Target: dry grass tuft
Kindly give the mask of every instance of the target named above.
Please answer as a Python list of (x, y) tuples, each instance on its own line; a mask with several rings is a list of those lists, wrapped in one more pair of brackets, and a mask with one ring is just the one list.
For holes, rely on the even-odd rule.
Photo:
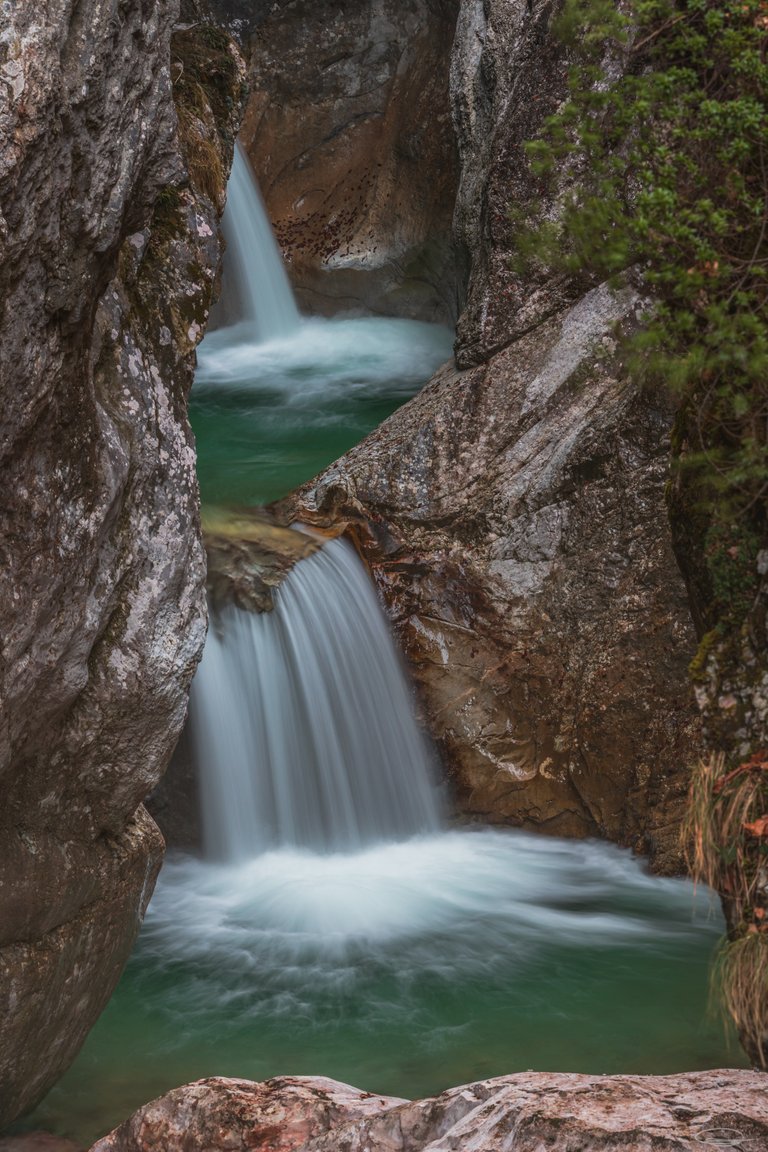
[(762, 1068), (768, 1069), (768, 933), (755, 931), (724, 942), (716, 960), (713, 972), (713, 983), (724, 1011), (736, 1026), (746, 1050)]
[(719, 880), (720, 866), (720, 856), (714, 830), (712, 815), (715, 783), (724, 773), (724, 758), (720, 753), (707, 760), (700, 761), (692, 775), (688, 807), (682, 831), (685, 858), (688, 868), (695, 881), (716, 888)]
[(755, 1062), (768, 1068), (768, 756), (761, 751), (726, 773), (724, 756), (715, 755), (699, 764), (693, 775), (687, 819), (683, 831), (687, 863), (694, 879), (715, 889), (723, 900), (729, 925), (729, 938), (723, 945), (712, 976), (723, 1010), (735, 1022), (744, 1045)]
[[(683, 830), (686, 860), (693, 879), (717, 890), (735, 910), (738, 921), (750, 910), (762, 907), (766, 894), (768, 855), (768, 820), (764, 819), (768, 810), (768, 760), (764, 753), (759, 753), (729, 772), (724, 771), (724, 757), (718, 754), (700, 763), (693, 774), (687, 816)], [(763, 915), (757, 915), (758, 926), (762, 927)]]

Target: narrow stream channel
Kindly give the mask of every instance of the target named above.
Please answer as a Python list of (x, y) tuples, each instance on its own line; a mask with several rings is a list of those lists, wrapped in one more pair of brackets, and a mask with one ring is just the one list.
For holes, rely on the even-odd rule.
[[(431, 751), (414, 722), (407, 685), (368, 580), (350, 548), (336, 541), (295, 568), (279, 591), (275, 614), (260, 618), (232, 611), (218, 619), (192, 696), (198, 752), (202, 755), (209, 858), (171, 857), (164, 868), (134, 955), (112, 1001), (73, 1067), (28, 1122), (88, 1142), (122, 1120), (136, 1107), (182, 1082), (214, 1074), (260, 1079), (279, 1074), (323, 1074), (378, 1092), (413, 1097), (482, 1077), (528, 1069), (595, 1072), (668, 1072), (744, 1063), (707, 1011), (707, 968), (723, 922), (705, 894), (684, 881), (653, 877), (628, 853), (607, 844), (559, 841), (515, 831), (446, 825)], [(450, 332), (430, 326), (380, 319), (292, 320), (276, 339), (249, 324), (247, 314), (205, 338), (192, 406), (206, 498), (252, 504), (280, 495), (315, 472), (406, 398), (450, 352)], [(244, 265), (239, 292), (248, 299), (247, 268), (269, 266), (268, 242)], [(230, 247), (241, 243), (231, 221), (243, 203), (233, 195), (229, 211)], [(255, 305), (273, 281), (253, 286)], [(250, 178), (235, 177), (247, 202)]]
[(453, 334), (448, 327), (402, 319), (371, 317), (308, 318), (300, 317), (247, 160), (238, 147), (223, 224), (228, 246), (225, 262), (224, 293), (217, 314), (222, 326), (208, 334), (198, 350), (198, 369), (189, 412), (198, 447), (198, 470), (203, 500), (208, 503), (258, 505), (277, 499), (306, 481), (364, 437), (416, 391), (452, 353)]

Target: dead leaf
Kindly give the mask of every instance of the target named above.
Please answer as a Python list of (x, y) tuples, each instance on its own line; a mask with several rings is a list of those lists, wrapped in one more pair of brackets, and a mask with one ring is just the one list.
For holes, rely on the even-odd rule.
[(754, 836), (759, 837), (768, 836), (768, 814), (764, 814), (754, 821), (750, 823), (744, 823), (742, 826), (745, 831)]

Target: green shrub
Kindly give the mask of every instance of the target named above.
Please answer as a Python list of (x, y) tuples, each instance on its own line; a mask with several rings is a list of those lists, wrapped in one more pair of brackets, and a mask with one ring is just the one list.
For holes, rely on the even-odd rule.
[(533, 262), (600, 280), (638, 269), (654, 301), (642, 332), (632, 340), (631, 365), (636, 376), (674, 392), (681, 412), (676, 456), (711, 517), (724, 523), (743, 516), (762, 529), (768, 492), (768, 329), (766, 306), (768, 283), (768, 5), (765, 0), (638, 0), (630, 11), (619, 12), (609, 0), (568, 0), (554, 30), (570, 45), (569, 99), (527, 148), (530, 165), (560, 201), (556, 220), (521, 219), (515, 260), (520, 268)]

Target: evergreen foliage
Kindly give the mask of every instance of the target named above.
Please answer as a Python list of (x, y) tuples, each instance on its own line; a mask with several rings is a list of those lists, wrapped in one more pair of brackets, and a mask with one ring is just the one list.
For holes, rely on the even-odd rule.
[(673, 390), (692, 419), (694, 436), (685, 450), (686, 467), (695, 471), (704, 495), (720, 508), (719, 521), (764, 510), (768, 486), (767, 448), (768, 430), (768, 2), (758, 0), (637, 0), (631, 12), (618, 11), (611, 0), (568, 0), (556, 26), (573, 53), (568, 100), (527, 149), (534, 172), (560, 190), (557, 220), (526, 221), (519, 234), (517, 262), (535, 261), (601, 281), (637, 267), (655, 301), (642, 332), (633, 339), (633, 370), (643, 378)]
[[(668, 391), (677, 404), (670, 506), (680, 549), (689, 551), (687, 568), (703, 640), (691, 673), (702, 683), (739, 682), (741, 654), (750, 646), (759, 653), (765, 625), (760, 582), (768, 535), (768, 0), (634, 0), (618, 9), (611, 0), (567, 0), (556, 25), (571, 55), (568, 98), (528, 148), (529, 162), (557, 207), (540, 218), (512, 209), (519, 230), (515, 262), (521, 272), (543, 264), (589, 283), (628, 276), (641, 279), (650, 300), (641, 330), (630, 338), (627, 353), (632, 374), (645, 383)], [(690, 815), (693, 871), (720, 890), (730, 914), (731, 937), (719, 966), (724, 1003), (751, 1053), (765, 1065), (768, 1050), (768, 762), (759, 725), (752, 731), (709, 731), (720, 751), (696, 774)]]

